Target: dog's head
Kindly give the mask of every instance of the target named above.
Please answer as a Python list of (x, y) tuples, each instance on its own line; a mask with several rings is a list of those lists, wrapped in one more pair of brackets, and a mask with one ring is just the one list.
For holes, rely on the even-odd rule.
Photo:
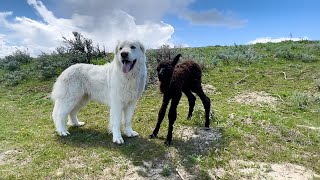
[(160, 83), (162, 81), (170, 81), (172, 75), (176, 64), (177, 64), (181, 56), (181, 54), (179, 54), (172, 60), (168, 60), (170, 59), (165, 60), (161, 60), (158, 65), (157, 68), (157, 72)]
[(119, 42), (117, 46), (116, 45), (115, 54), (116, 58), (115, 59), (119, 62), (116, 62), (120, 65), (123, 72), (123, 73), (127, 73), (133, 69), (139, 64), (145, 63), (145, 49), (143, 45), (143, 44), (138, 41), (121, 41), (123, 42)]

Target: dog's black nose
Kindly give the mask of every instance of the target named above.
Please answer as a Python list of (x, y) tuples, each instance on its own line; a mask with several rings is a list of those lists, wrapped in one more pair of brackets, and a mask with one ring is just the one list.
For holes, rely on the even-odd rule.
[(128, 56), (128, 52), (121, 52), (121, 57), (123, 58), (127, 58)]

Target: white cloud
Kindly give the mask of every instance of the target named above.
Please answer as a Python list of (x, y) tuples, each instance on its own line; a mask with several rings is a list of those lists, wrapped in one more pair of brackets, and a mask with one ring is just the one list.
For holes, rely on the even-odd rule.
[(13, 45), (6, 37), (6, 35), (2, 34), (0, 34), (0, 58), (2, 58), (11, 54), (18, 49), (23, 50), (24, 48), (22, 47)]
[(258, 38), (252, 41), (249, 41), (248, 44), (266, 43), (271, 42), (276, 43), (284, 41), (290, 41), (288, 40), (294, 41), (309, 40), (309, 38), (308, 37), (298, 38), (288, 37), (274, 38), (268, 37), (264, 37), (262, 38)]
[(112, 51), (118, 40), (127, 39), (135, 39), (139, 40), (145, 44), (147, 48), (156, 48), (164, 44), (168, 44), (172, 46), (175, 44), (183, 44), (183, 42), (174, 42), (172, 36), (174, 32), (174, 27), (160, 20), (167, 14), (177, 15), (195, 25), (216, 25), (234, 27), (241, 26), (247, 22), (236, 18), (230, 13), (222, 13), (215, 9), (197, 12), (190, 10), (189, 7), (195, 0), (164, 0), (160, 1), (156, 0), (124, 0), (120, 1), (106, 0), (75, 0), (55, 1), (59, 8), (59, 12), (64, 15), (64, 18), (58, 17), (55, 13), (51, 11), (39, 0), (27, 0), (28, 4), (34, 8), (41, 20), (36, 20), (25, 17), (14, 17), (14, 20), (9, 20), (8, 16), (13, 16), (13, 12), (0, 12), (0, 25), (6, 29), (6, 42), (2, 39), (1, 46), (6, 48), (8, 52), (13, 49), (22, 47), (29, 50), (30, 54), (33, 56), (39, 55), (43, 52), (51, 52), (62, 43), (62, 35), (68, 38), (72, 38), (72, 32), (76, 31), (93, 40), (93, 42), (105, 47), (107, 51)]
[[(171, 37), (174, 32), (174, 28), (170, 25), (163, 22), (146, 22), (142, 24), (137, 24), (134, 17), (123, 11), (119, 10), (113, 10), (105, 14), (101, 14), (100, 19), (90, 15), (84, 15), (76, 13), (73, 13), (71, 18), (58, 18), (50, 11), (49, 11), (41, 1), (33, 0), (28, 0), (28, 4), (34, 8), (43, 21), (38, 21), (25, 17), (15, 17), (14, 21), (9, 21), (7, 17), (12, 15), (12, 12), (8, 12), (0, 13), (0, 24), (10, 31), (7, 38), (15, 42), (15, 47), (26, 47), (33, 56), (38, 55), (43, 52), (51, 52), (61, 44), (62, 36), (68, 37), (72, 37), (72, 31), (77, 31), (82, 33), (86, 37), (92, 39), (94, 43), (99, 43), (101, 48), (103, 44), (108, 51), (113, 51), (113, 49), (118, 40), (129, 39), (136, 39), (142, 41), (147, 47), (152, 48), (161, 46), (163, 44), (170, 44)], [(2, 45), (8, 48), (6, 51), (10, 51), (9, 45), (2, 40)]]

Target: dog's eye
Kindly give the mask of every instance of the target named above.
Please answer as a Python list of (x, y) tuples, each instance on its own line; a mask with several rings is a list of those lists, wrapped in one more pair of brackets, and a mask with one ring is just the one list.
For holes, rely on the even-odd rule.
[(136, 47), (135, 46), (131, 46), (131, 49), (136, 49)]
[(124, 48), (120, 47), (119, 50), (122, 50)]

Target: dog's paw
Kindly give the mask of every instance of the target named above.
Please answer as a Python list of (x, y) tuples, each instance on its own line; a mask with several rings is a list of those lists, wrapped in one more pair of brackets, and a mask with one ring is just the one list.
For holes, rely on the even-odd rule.
[(81, 126), (85, 125), (85, 122), (78, 122), (77, 126)]
[(70, 134), (68, 131), (57, 131), (58, 135), (61, 136), (66, 136)]
[(122, 144), (124, 143), (124, 141), (122, 137), (121, 136), (119, 137), (113, 137), (113, 143)]
[(188, 115), (187, 118), (187, 120), (191, 120), (192, 116), (193, 115)]
[(70, 121), (68, 121), (67, 124), (73, 127), (79, 127), (85, 125), (85, 122), (80, 122), (80, 121), (76, 123), (74, 123)]
[(132, 137), (139, 136), (139, 135), (136, 131), (130, 130), (132, 131), (127, 131), (126, 133), (127, 137)]

